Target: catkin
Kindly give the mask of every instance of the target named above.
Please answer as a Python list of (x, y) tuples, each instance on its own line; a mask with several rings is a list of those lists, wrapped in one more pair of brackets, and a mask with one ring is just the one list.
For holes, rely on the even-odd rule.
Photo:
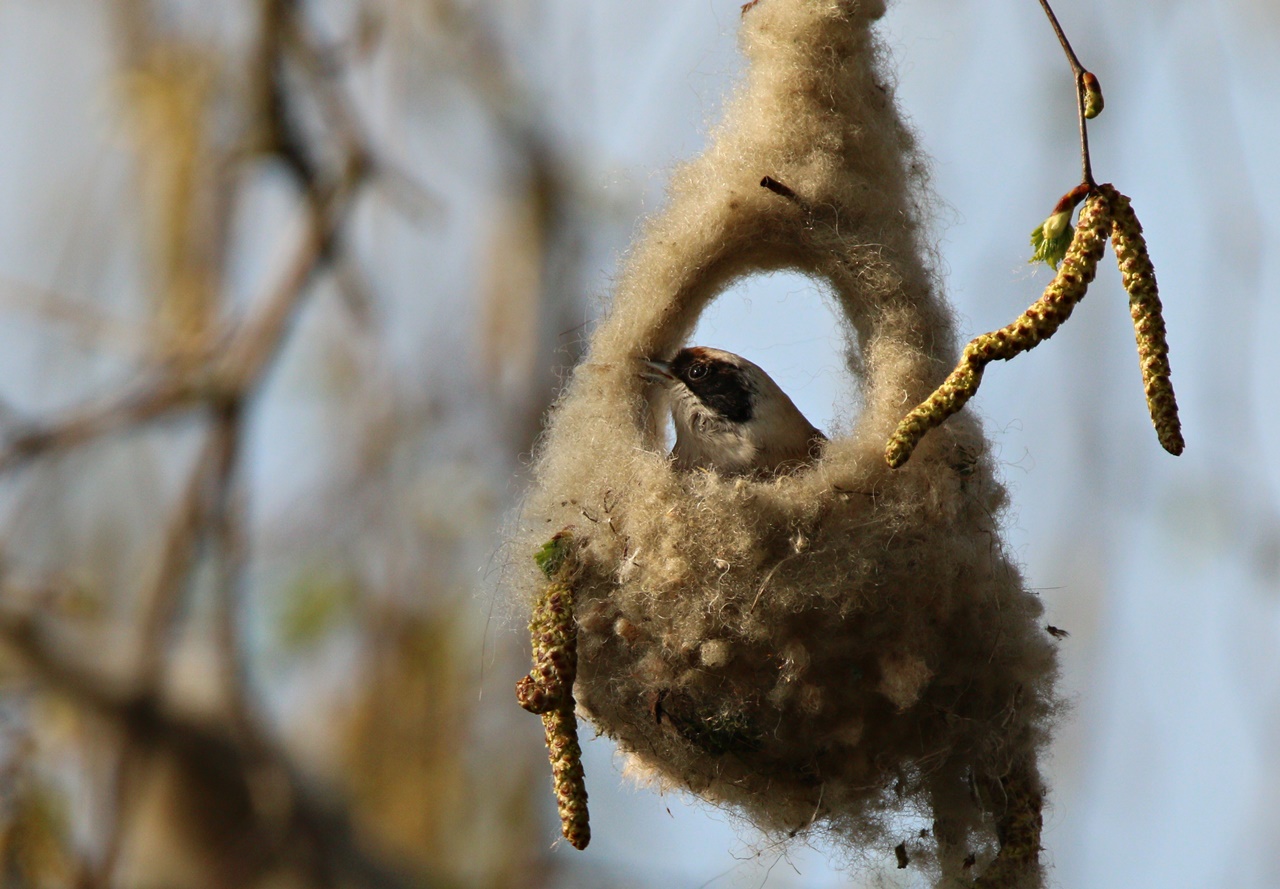
[(577, 849), (585, 849), (590, 839), (586, 788), (577, 733), (573, 687), (577, 670), (577, 632), (573, 604), (573, 589), (563, 578), (564, 568), (560, 568), (536, 604), (529, 627), (533, 649), (533, 670), (516, 684), (517, 700), (524, 709), (541, 716), (553, 775), (553, 784), (564, 837)]
[(901, 421), (886, 447), (885, 458), (891, 467), (898, 468), (906, 462), (923, 436), (960, 410), (977, 391), (986, 365), (995, 360), (1007, 360), (1034, 347), (1054, 334), (1086, 293), (1104, 249), (1112, 216), (1108, 197), (1096, 192), (1085, 203), (1070, 246), (1054, 278), (1041, 297), (1011, 324), (973, 339), (964, 350), (960, 363), (937, 389)]
[(1154, 269), (1147, 250), (1142, 228), (1128, 198), (1108, 184), (1100, 187), (1112, 205), (1112, 243), (1125, 289), (1128, 293), (1147, 404), (1160, 443), (1165, 450), (1174, 455), (1180, 454), (1184, 448), (1176, 400), (1170, 377), (1166, 332)]

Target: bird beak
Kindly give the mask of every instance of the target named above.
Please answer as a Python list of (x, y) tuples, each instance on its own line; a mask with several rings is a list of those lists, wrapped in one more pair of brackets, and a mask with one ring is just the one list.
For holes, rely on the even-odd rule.
[(670, 362), (650, 360), (641, 361), (643, 368), (639, 376), (650, 382), (666, 383), (674, 381), (675, 377), (670, 371)]

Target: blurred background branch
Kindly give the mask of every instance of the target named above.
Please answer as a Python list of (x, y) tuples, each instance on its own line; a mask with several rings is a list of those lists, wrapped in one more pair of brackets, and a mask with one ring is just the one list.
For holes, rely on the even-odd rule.
[[(499, 524), (504, 480), (530, 445), (555, 384), (554, 367), (574, 360), (550, 331), (581, 313), (569, 167), (521, 95), (499, 41), (480, 7), (392, 0), (351, 5), (259, 0), (211, 17), (163, 0), (114, 0), (65, 13), (101, 21), (113, 119), (100, 149), (121, 172), (109, 259), (131, 273), (92, 303), (57, 286), (24, 289), (20, 298), (40, 316), (72, 328), (94, 382), (60, 389), (56, 403), (7, 408), (0, 417), (0, 479), (14, 496), (5, 515), (0, 671), (15, 730), (2, 754), (8, 788), (31, 788), (2, 812), (5, 886), (147, 887), (539, 885), (551, 869), (539, 847), (537, 743), (520, 754), (477, 733), (506, 733), (507, 711), (470, 701), (482, 625), (460, 606), (475, 590), (467, 569)], [(479, 268), (517, 270), (481, 284), (484, 366), (453, 366), (426, 388), (413, 381), (418, 355), (450, 335), (415, 320), (451, 282), (415, 262), (409, 288), (369, 269), (386, 254), (374, 231), (399, 224), (393, 238), (430, 239), (456, 210), (411, 168), (433, 169), (403, 155), (389, 124), (374, 122), (380, 69), (443, 83), (502, 136), (495, 162), (505, 212)], [(306, 480), (281, 502), (279, 468), (301, 467)], [(421, 71), (421, 47), (448, 49), (450, 57)], [(405, 326), (416, 331), (408, 362), (393, 341)], [(430, 128), (438, 112), (409, 104), (405, 113)], [(489, 667), (520, 656), (505, 639)]]

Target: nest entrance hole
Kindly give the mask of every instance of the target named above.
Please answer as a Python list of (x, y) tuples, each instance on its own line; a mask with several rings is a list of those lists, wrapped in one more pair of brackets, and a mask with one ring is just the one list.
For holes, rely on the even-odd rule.
[[(827, 282), (801, 272), (786, 270), (748, 275), (724, 290), (704, 309), (687, 344), (709, 346), (737, 353), (763, 368), (789, 396), (809, 420), (830, 436), (847, 432), (852, 427), (861, 408), (860, 386), (849, 370), (852, 362), (856, 367), (856, 348)], [(672, 437), (668, 418), (665, 437), (669, 443)], [(854, 363), (849, 360), (850, 350), (855, 350)]]

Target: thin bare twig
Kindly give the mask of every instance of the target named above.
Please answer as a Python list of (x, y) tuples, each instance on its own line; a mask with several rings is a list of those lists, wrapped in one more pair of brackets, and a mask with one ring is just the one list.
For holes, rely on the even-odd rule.
[(80, 346), (103, 350), (109, 349), (118, 354), (143, 354), (147, 346), (155, 341), (157, 333), (153, 325), (138, 325), (116, 317), (89, 302), (75, 299), (68, 294), (15, 278), (0, 277), (0, 306), (33, 315), (38, 318), (61, 325), (68, 338)]
[(1048, 1), (1040, 0), (1040, 4), (1048, 18), (1072, 69), (1076, 89), (1077, 101), (1078, 123), (1081, 149), (1082, 181), (1093, 188), (1097, 185), (1092, 174), (1087, 127), (1086, 104), (1089, 92), (1085, 80), (1086, 76), (1092, 76), (1079, 60)]
[(263, 301), (259, 312), (242, 323), (217, 361), (215, 378), (230, 392), (245, 394), (259, 381), (274, 358), (311, 283), (335, 250), (338, 236), (362, 177), (349, 172), (333, 189), (317, 184), (309, 185), (307, 190), (308, 210), (307, 228), (283, 278)]
[(198, 548), (211, 512), (216, 490), (214, 486), (216, 468), (227, 445), (220, 430), (216, 428), (207, 433), (204, 443), (194, 461), (186, 484), (168, 521), (157, 573), (142, 599), (138, 644), (137, 676), (140, 687), (152, 690), (158, 689), (163, 672), (167, 648), (166, 639), (196, 559)]
[(218, 566), (215, 634), (226, 699), (232, 722), (239, 732), (256, 722), (256, 709), (253, 704), (252, 689), (239, 623), (247, 550), (243, 496), (238, 484), (243, 440), (242, 404), (232, 403), (221, 409), (215, 419), (215, 433), (221, 443), (214, 470), (216, 491), (210, 518), (213, 542), (216, 549), (214, 562)]
[(140, 426), (195, 407), (199, 400), (199, 387), (184, 375), (166, 371), (161, 377), (141, 385), (131, 385), (125, 391), (73, 410), (61, 419), (20, 428), (9, 437), (0, 453), (0, 473), (19, 467), (28, 461), (51, 451), (65, 452), (107, 434)]
[(283, 279), (263, 301), (259, 312), (242, 323), (225, 347), (210, 358), (206, 367), (188, 371), (172, 366), (161, 372), (159, 378), (70, 411), (65, 417), (17, 430), (0, 450), (0, 474), (50, 451), (66, 452), (100, 437), (167, 418), (176, 413), (241, 395), (255, 386), (276, 353), (307, 288), (331, 252), (359, 180), (350, 175), (331, 191), (317, 185), (309, 201), (308, 226)]

